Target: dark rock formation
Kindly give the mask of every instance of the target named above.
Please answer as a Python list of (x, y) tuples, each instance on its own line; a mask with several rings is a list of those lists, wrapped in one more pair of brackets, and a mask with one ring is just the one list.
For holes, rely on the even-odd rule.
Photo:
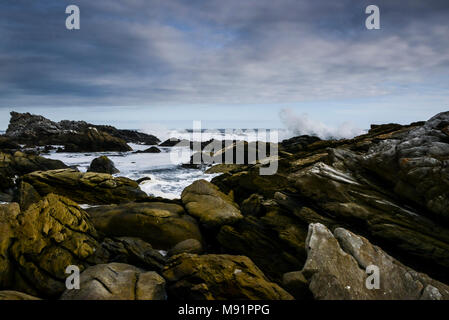
[(54, 122), (41, 116), (24, 113), (11, 112), (11, 118), (10, 123), (6, 132), (6, 136), (16, 142), (34, 146), (57, 145), (64, 145), (64, 150), (68, 152), (88, 152), (111, 151), (131, 151), (131, 148), (126, 144), (127, 142), (151, 144), (157, 144), (159, 141), (156, 137), (129, 130), (120, 130), (110, 126), (93, 125), (82, 121), (68, 121)]
[(93, 159), (87, 171), (90, 172), (104, 173), (111, 174), (119, 173), (120, 172), (115, 166), (113, 162), (106, 156), (100, 156), (100, 157)]

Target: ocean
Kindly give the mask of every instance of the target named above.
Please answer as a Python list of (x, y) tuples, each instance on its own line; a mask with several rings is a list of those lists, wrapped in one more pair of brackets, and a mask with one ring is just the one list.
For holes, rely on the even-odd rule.
[[(191, 151), (189, 147), (157, 147), (163, 152), (159, 153), (134, 153), (134, 151), (147, 149), (151, 146), (145, 145), (128, 143), (133, 151), (127, 152), (104, 152), (82, 153), (57, 153), (54, 149), (48, 154), (41, 154), (47, 158), (59, 160), (69, 166), (76, 166), (80, 171), (85, 172), (94, 158), (104, 155), (111, 159), (120, 172), (114, 176), (123, 176), (135, 180), (146, 177), (151, 179), (141, 183), (140, 188), (149, 195), (171, 199), (179, 198), (184, 188), (188, 186), (195, 181), (200, 179), (204, 179), (208, 181), (220, 174), (205, 174), (205, 169), (191, 169), (183, 168), (180, 164), (189, 162), (191, 155)], [(257, 140), (257, 137), (252, 130), (236, 131), (225, 135), (225, 130), (202, 131), (201, 141), (206, 141), (212, 138), (220, 140), (225, 139), (231, 139), (251, 141)], [(171, 137), (182, 139), (192, 140), (192, 132), (189, 130), (171, 130), (157, 136), (162, 140)]]

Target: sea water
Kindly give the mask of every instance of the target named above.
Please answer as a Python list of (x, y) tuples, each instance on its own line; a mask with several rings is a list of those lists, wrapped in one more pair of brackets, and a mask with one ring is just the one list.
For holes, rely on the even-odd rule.
[[(141, 183), (140, 188), (149, 195), (171, 199), (180, 198), (183, 189), (195, 181), (201, 179), (209, 181), (218, 174), (205, 174), (203, 169), (191, 169), (183, 168), (180, 164), (189, 162), (191, 153), (190, 148), (186, 147), (157, 147), (163, 152), (159, 153), (134, 153), (138, 150), (144, 150), (151, 147), (147, 145), (135, 144), (129, 144), (133, 151), (127, 152), (116, 152), (58, 153), (53, 151), (48, 154), (41, 154), (47, 158), (59, 160), (69, 166), (76, 166), (81, 172), (86, 172), (92, 160), (97, 157), (104, 155), (114, 162), (115, 167), (121, 172), (113, 175), (126, 177), (135, 180), (146, 177), (151, 179)], [(174, 157), (171, 153), (175, 153)]]

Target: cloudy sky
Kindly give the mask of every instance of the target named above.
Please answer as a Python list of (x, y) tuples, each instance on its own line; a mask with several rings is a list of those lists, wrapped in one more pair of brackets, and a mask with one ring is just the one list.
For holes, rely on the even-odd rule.
[[(331, 0), (187, 0), (0, 0), (0, 129), (6, 128), (11, 110), (43, 114), (53, 119), (81, 119), (97, 123), (110, 123), (122, 128), (191, 127), (191, 120), (202, 120), (205, 127), (282, 127), (292, 119), (307, 114), (308, 118), (331, 127), (349, 121), (357, 127), (365, 128), (371, 123), (394, 122), (404, 123), (426, 119), (439, 112), (449, 110), (449, 0)], [(70, 4), (77, 4), (81, 11), (81, 30), (70, 31), (65, 28), (65, 7)], [(378, 5), (381, 12), (381, 30), (366, 30), (365, 25), (365, 8), (372, 3)]]

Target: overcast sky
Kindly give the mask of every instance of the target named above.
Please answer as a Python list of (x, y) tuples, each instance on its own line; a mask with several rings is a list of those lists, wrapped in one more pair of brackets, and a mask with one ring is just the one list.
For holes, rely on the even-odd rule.
[[(449, 0), (314, 0), (89, 0), (0, 0), (0, 129), (6, 128), (11, 110), (43, 114), (55, 120), (80, 119), (98, 123), (110, 123), (122, 128), (177, 127), (191, 127), (191, 120), (201, 120), (206, 127), (282, 127), (286, 108), (292, 117), (303, 113), (332, 127), (347, 120), (364, 129), (371, 123), (392, 122), (406, 123), (426, 119), (439, 112), (449, 110)], [(70, 31), (65, 28), (65, 7), (70, 4), (77, 4), (81, 11), (81, 30)], [(365, 8), (370, 4), (378, 5), (381, 11), (381, 30), (366, 30), (365, 25)]]

